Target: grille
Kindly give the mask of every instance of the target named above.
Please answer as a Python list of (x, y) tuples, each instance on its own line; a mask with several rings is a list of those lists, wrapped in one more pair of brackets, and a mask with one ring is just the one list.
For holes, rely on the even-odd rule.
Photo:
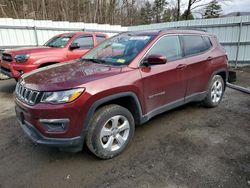
[(18, 82), (16, 86), (15, 92), (17, 97), (22, 101), (28, 104), (33, 105), (36, 103), (40, 92), (29, 89), (25, 87)]
[(6, 53), (2, 53), (2, 60), (10, 62), (13, 60), (11, 55)]

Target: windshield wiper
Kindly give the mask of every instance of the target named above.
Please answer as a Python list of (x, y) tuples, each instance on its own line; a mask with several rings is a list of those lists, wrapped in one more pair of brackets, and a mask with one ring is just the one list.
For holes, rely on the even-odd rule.
[(105, 64), (106, 62), (105, 60), (90, 58), (81, 58), (81, 60), (86, 61), (91, 61), (95, 63), (101, 64)]

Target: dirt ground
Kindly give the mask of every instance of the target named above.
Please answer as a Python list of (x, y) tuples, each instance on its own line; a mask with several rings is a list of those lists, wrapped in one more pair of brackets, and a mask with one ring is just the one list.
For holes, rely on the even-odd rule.
[[(35, 146), (25, 135), (17, 123), (15, 117), (12, 93), (15, 87), (15, 80), (2, 80), (0, 86), (0, 187), (44, 187), (48, 188), (53, 187), (124, 187), (159, 188), (157, 187), (176, 188), (216, 187), (235, 188), (250, 187), (250, 95), (245, 94), (228, 88), (223, 100), (219, 107), (211, 109), (204, 108), (198, 104), (190, 104), (155, 117), (145, 125), (137, 127), (133, 141), (129, 147), (122, 155), (110, 160), (100, 160), (90, 153), (85, 146), (83, 151), (76, 154), (61, 152), (56, 149), (39, 146)], [(243, 77), (249, 80), (250, 74), (244, 72)]]
[(234, 83), (243, 87), (249, 88), (250, 90), (250, 66), (246, 66), (246, 67), (234, 69), (232, 70), (236, 71), (237, 79), (238, 80)]

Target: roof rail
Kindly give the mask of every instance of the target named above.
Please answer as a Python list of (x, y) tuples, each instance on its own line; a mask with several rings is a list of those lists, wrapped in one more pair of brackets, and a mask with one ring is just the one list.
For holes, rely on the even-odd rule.
[(200, 29), (196, 27), (182, 26), (178, 26), (176, 27), (172, 27), (164, 28), (159, 30), (159, 33), (163, 31), (174, 30), (188, 30), (201, 31), (206, 32), (208, 31), (204, 29)]

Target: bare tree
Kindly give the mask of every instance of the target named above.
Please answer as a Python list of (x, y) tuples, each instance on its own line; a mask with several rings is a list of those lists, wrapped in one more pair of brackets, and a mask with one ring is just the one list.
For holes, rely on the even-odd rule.
[[(204, 7), (210, 4), (212, 0), (211, 0), (207, 2), (206, 0), (206, 2), (203, 0), (189, 0), (188, 3), (187, 9), (185, 10), (187, 10), (185, 15), (185, 19), (187, 20), (189, 15), (192, 13), (190, 12), (195, 10), (195, 9)], [(218, 2), (224, 3), (224, 4), (233, 0), (218, 0)]]
[[(177, 0), (177, 21), (179, 21), (180, 17), (180, 2), (181, 4), (180, 0)], [(190, 0), (190, 1), (191, 1), (192, 0)]]
[[(184, 1), (178, 0), (70, 0), (72, 1), (66, 0), (0, 0), (0, 17), (9, 17), (23, 19), (21, 18), (40, 19), (46, 19), (58, 21), (70, 21), (75, 22), (80, 21), (90, 23), (96, 22), (97, 23), (104, 23), (126, 25), (133, 25), (137, 24), (179, 20), (188, 17), (191, 12), (197, 12), (197, 10), (207, 4), (205, 0), (188, 0), (187, 10), (185, 8), (185, 15), (181, 15), (181, 10), (184, 4)], [(217, 0), (221, 2), (226, 2), (231, 0)], [(151, 12), (147, 7), (151, 7)], [(149, 3), (146, 8), (146, 2)]]

